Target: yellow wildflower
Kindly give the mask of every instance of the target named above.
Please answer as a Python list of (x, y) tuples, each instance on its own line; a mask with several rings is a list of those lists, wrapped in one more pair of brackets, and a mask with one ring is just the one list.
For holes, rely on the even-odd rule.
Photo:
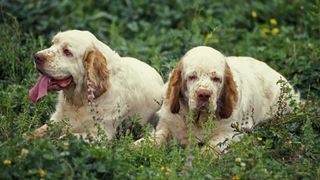
[(236, 175), (237, 176), (232, 176), (232, 180), (240, 180), (240, 177)]
[(257, 14), (255, 10), (254, 9), (251, 13), (251, 16), (255, 18), (257, 17)]
[(208, 33), (205, 38), (206, 40), (210, 40), (212, 37), (213, 36), (212, 33)]
[(6, 160), (3, 160), (3, 164), (9, 166), (7, 165), (11, 165), (12, 161), (8, 159), (4, 159)]
[(273, 18), (271, 19), (270, 20), (270, 24), (273, 25), (277, 25), (277, 20)]
[(275, 28), (277, 27), (273, 28), (271, 32), (272, 32), (272, 35), (274, 35), (278, 34), (280, 30), (278, 29), (280, 28)]
[(169, 172), (170, 174), (171, 170), (170, 168), (165, 166), (161, 166), (160, 170), (163, 172)]
[(218, 44), (219, 42), (220, 44), (220, 39), (218, 38), (214, 38), (214, 42)]
[(263, 140), (261, 136), (260, 138), (258, 135), (257, 139), (258, 141), (262, 141)]
[(269, 28), (266, 27), (262, 29), (262, 33), (265, 34), (269, 33), (270, 32)]
[(165, 171), (167, 169), (163, 166), (161, 166), (160, 170), (163, 171)]
[(44, 177), (46, 173), (45, 170), (44, 171), (41, 167), (38, 172), (40, 177)]

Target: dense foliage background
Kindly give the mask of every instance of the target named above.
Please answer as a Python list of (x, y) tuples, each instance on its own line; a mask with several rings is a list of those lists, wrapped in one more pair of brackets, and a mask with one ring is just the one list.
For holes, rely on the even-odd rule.
[[(129, 179), (174, 179), (178, 178), (209, 179), (223, 178), (224, 179), (320, 179), (320, 106), (320, 0), (282, 0), (258, 1), (242, 0), (234, 1), (230, 0), (220, 1), (198, 0), (194, 2), (179, 0), (141, 0), (71, 1), (65, 0), (49, 1), (1, 0), (0, 5), (0, 159), (0, 179), (34, 178), (51, 179), (65, 178), (84, 179), (102, 178)], [(295, 112), (270, 121), (251, 132), (239, 143), (232, 144), (231, 151), (218, 160), (209, 155), (200, 155), (198, 147), (181, 148), (174, 144), (169, 148), (163, 147), (159, 150), (149, 144), (137, 149), (131, 147), (132, 138), (130, 134), (115, 141), (105, 141), (94, 144), (88, 144), (69, 136), (62, 140), (58, 140), (54, 132), (44, 139), (28, 142), (23, 139), (23, 135), (45, 123), (54, 109), (56, 94), (52, 93), (40, 103), (35, 105), (30, 102), (27, 95), (38, 75), (33, 66), (33, 53), (50, 45), (50, 38), (60, 30), (77, 29), (89, 30), (123, 56), (132, 56), (142, 60), (156, 68), (166, 81), (168, 74), (180, 57), (189, 49), (198, 45), (212, 46), (227, 55), (242, 56), (251, 56), (264, 61), (287, 77), (301, 93), (307, 103)]]

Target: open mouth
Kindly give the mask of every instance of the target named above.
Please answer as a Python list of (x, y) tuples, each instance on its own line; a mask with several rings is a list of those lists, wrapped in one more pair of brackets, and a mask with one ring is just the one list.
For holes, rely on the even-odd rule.
[(72, 77), (71, 76), (64, 79), (60, 79), (58, 80), (56, 79), (50, 78), (49, 81), (48, 89), (51, 90), (60, 90), (67, 87), (71, 84), (72, 80)]
[(62, 79), (55, 79), (51, 77), (45, 75), (41, 73), (40, 72), (40, 76), (38, 80), (34, 86), (29, 92), (29, 98), (34, 102), (38, 102), (43, 96), (47, 95), (47, 91), (50, 90), (61, 90), (67, 87), (71, 84), (73, 79), (72, 78), (70, 75), (69, 77)]

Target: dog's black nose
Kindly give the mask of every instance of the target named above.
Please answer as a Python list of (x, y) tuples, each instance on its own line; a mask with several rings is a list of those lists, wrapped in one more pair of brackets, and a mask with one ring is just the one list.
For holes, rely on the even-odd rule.
[(38, 53), (34, 55), (34, 60), (37, 64), (41, 63), (45, 60), (45, 56), (42, 54)]

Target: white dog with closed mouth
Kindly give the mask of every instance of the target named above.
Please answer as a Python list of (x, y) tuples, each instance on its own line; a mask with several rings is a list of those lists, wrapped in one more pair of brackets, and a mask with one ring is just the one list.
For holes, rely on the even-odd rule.
[[(64, 129), (66, 131), (82, 137), (97, 136), (97, 125), (105, 131), (106, 135), (109, 139), (113, 138), (117, 128), (122, 121), (132, 115), (139, 115), (141, 118), (141, 124), (145, 124), (161, 106), (161, 90), (163, 86), (163, 80), (156, 70), (145, 63), (130, 57), (121, 57), (98, 39), (88, 31), (72, 30), (58, 33), (52, 40), (52, 46), (35, 54), (35, 67), (40, 73), (40, 77), (34, 87), (30, 90), (29, 95), (30, 99), (34, 102), (38, 102), (40, 98), (46, 95), (48, 90), (59, 90), (58, 102), (56, 106), (56, 110), (51, 117), (53, 123), (68, 119), (69, 127)], [(48, 129), (48, 125), (43, 125), (34, 132), (32, 137), (41, 137), (45, 135)]]
[[(158, 144), (162, 142), (166, 142), (174, 138), (182, 145), (188, 144), (188, 132), (191, 131), (195, 138), (199, 143), (203, 143), (205, 136), (203, 125), (208, 119), (209, 116), (215, 117), (214, 122), (216, 126), (209, 135), (209, 147), (220, 153), (224, 151), (230, 141), (238, 141), (239, 137), (232, 126), (233, 123), (237, 123), (241, 129), (250, 129), (257, 123), (269, 118), (278, 108), (277, 103), (281, 93), (281, 89), (277, 81), (281, 79), (285, 82), (288, 82), (283, 76), (271, 68), (265, 63), (249, 57), (226, 57), (218, 51), (210, 47), (200, 46), (190, 50), (184, 55), (171, 73), (169, 81), (166, 85), (166, 91), (163, 105), (157, 113), (159, 117), (159, 121), (155, 131), (153, 140)], [(299, 102), (299, 94), (295, 94), (292, 89), (290, 93), (295, 101)], [(285, 109), (290, 110), (289, 102), (286, 102)], [(139, 145), (144, 139), (140, 139), (134, 143)], [(188, 126), (192, 119), (193, 127)], [(189, 117), (191, 111), (192, 117)], [(293, 88), (288, 84), (289, 87)]]

